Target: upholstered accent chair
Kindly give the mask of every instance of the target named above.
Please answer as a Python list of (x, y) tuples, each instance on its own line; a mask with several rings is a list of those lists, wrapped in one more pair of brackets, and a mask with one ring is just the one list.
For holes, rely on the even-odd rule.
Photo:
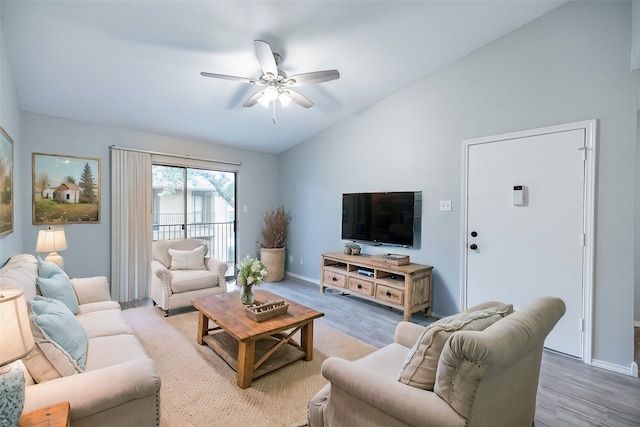
[(501, 303), (486, 303), (426, 327), (403, 321), (396, 328), (395, 342), (359, 360), (349, 361), (330, 356), (322, 365), (321, 373), (330, 382), (310, 400), (308, 414), (310, 427), (373, 426), (383, 427), (400, 426), (446, 427), (454, 426), (531, 427), (534, 422), (539, 373), (545, 338), (565, 312), (565, 303), (558, 298), (544, 297), (512, 312)]
[(178, 240), (162, 240), (153, 242), (152, 247), (153, 259), (151, 263), (152, 274), (150, 294), (154, 304), (162, 308), (165, 312), (165, 317), (169, 315), (169, 310), (177, 308), (191, 306), (191, 301), (196, 298), (227, 292), (227, 284), (225, 276), (228, 267), (227, 263), (205, 256), (207, 252), (207, 242), (196, 239), (180, 239)]

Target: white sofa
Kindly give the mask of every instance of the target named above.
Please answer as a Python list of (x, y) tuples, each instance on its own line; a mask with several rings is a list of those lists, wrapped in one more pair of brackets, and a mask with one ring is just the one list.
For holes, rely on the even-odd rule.
[[(161, 382), (154, 361), (149, 358), (122, 315), (119, 303), (111, 301), (108, 282), (105, 277), (71, 279), (79, 304), (79, 310), (76, 316), (87, 334), (88, 340), (85, 368), (83, 372), (42, 381), (43, 371), (33, 375), (42, 380), (37, 384), (27, 367), (30, 363), (29, 358), (35, 356), (36, 350), (19, 362), (25, 373), (26, 383), (24, 412), (32, 411), (49, 405), (64, 401), (70, 402), (71, 427), (84, 427), (115, 426), (122, 427), (159, 426), (159, 394)], [(22, 254), (12, 257), (0, 270), (0, 288), (22, 288), (27, 300), (32, 300), (38, 293), (36, 283), (38, 266), (36, 258), (31, 255)]]

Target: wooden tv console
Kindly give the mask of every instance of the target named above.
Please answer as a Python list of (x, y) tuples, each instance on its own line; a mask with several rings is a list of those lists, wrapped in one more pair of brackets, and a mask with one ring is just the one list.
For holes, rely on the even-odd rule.
[(322, 261), (321, 270), (321, 290), (323, 294), (326, 288), (331, 288), (351, 292), (385, 305), (403, 310), (403, 318), (406, 322), (411, 320), (411, 314), (425, 309), (426, 316), (430, 316), (432, 309), (432, 267), (413, 263), (398, 266), (386, 264), (374, 261), (370, 255), (348, 255), (341, 253), (326, 253), (321, 256)]

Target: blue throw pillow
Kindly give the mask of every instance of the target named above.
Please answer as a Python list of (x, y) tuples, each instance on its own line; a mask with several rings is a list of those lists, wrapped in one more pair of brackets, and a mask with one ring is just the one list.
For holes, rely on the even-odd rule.
[(39, 277), (46, 278), (51, 278), (54, 274), (59, 273), (67, 274), (57, 265), (55, 263), (43, 260), (39, 255), (37, 259), (38, 267), (38, 273)]
[(85, 370), (86, 357), (88, 342), (88, 336), (79, 321), (62, 302), (57, 300), (40, 296), (37, 296), (29, 302), (32, 315), (32, 321), (41, 331), (47, 339), (54, 342), (64, 349), (76, 362), (79, 368)]
[(73, 314), (79, 313), (79, 304), (75, 292), (67, 274), (55, 264), (50, 262), (45, 261), (38, 257), (38, 264), (39, 276), (36, 281), (42, 295), (46, 297), (56, 299), (63, 302)]

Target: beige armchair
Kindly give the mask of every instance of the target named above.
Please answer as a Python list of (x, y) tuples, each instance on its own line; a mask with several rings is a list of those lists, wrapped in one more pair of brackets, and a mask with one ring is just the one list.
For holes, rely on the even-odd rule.
[(160, 306), (165, 312), (165, 317), (169, 315), (169, 310), (177, 308), (190, 306), (193, 299), (227, 292), (227, 284), (225, 276), (228, 267), (227, 263), (205, 256), (207, 249), (207, 245), (205, 241), (194, 239), (182, 239), (180, 240), (162, 240), (153, 242), (152, 249), (153, 259), (151, 263), (152, 274), (150, 296), (154, 304)]
[[(359, 360), (351, 362), (332, 356), (323, 363), (321, 371), (329, 383), (310, 400), (308, 414), (310, 427), (327, 426), (413, 426), (436, 427), (460, 426), (531, 427), (534, 421), (538, 381), (544, 340), (565, 311), (565, 305), (561, 299), (546, 297), (534, 301), (526, 307), (505, 315), (484, 329), (472, 330), (461, 328), (446, 337), (440, 353), (436, 355), (434, 385), (431, 390), (419, 388), (402, 382), (400, 372), (406, 370), (408, 357), (416, 342), (424, 343), (425, 327), (402, 321), (396, 329), (395, 342)], [(483, 304), (460, 314), (486, 309), (490, 304)], [(436, 343), (438, 338), (433, 338), (428, 344)]]

